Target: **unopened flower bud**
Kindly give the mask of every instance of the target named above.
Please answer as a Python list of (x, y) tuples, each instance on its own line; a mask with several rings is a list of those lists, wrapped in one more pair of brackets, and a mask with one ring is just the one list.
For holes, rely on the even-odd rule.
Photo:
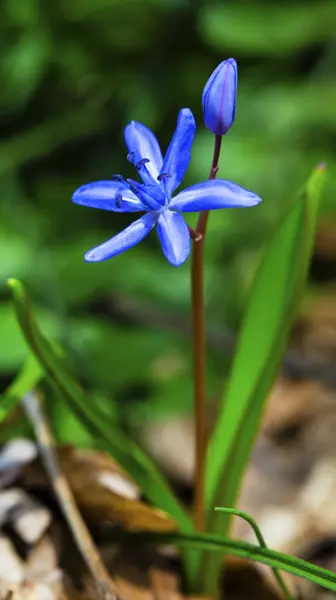
[(233, 57), (219, 64), (206, 83), (202, 96), (202, 102), (205, 125), (216, 135), (224, 135), (229, 130), (233, 123), (235, 116), (235, 111), (238, 73), (237, 75), (237, 64)]

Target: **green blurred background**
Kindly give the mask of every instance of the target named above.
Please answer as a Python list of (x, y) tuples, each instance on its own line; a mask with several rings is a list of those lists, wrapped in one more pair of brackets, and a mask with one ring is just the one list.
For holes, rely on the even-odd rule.
[[(127, 161), (122, 129), (130, 119), (139, 120), (154, 129), (165, 149), (173, 133), (179, 108), (191, 107), (199, 126), (185, 185), (206, 179), (211, 161), (213, 139), (202, 122), (201, 95), (205, 81), (223, 58), (235, 57), (240, 67), (236, 122), (224, 141), (220, 175), (258, 193), (265, 201), (255, 209), (218, 211), (211, 216), (206, 249), (206, 291), (210, 333), (209, 386), (212, 398), (220, 391), (232, 348), (232, 335), (237, 329), (261, 245), (282, 208), (320, 160), (331, 167), (321, 213), (334, 217), (336, 181), (332, 174), (335, 165), (336, 103), (336, 41), (335, 37), (336, 7), (334, 0), (272, 1), (104, 0), (3, 0), (1, 26), (1, 109), (2, 137), (0, 149), (1, 189), (0, 232), (0, 372), (2, 389), (10, 382), (27, 352), (17, 327), (5, 284), (6, 277), (22, 277), (34, 299), (40, 323), (66, 347), (71, 366), (86, 387), (93, 390), (125, 426), (179, 411), (188, 411), (191, 405), (191, 362), (189, 336), (189, 262), (177, 270), (165, 261), (154, 233), (138, 247), (105, 263), (87, 265), (82, 257), (86, 250), (105, 240), (129, 223), (130, 215), (113, 214), (71, 205), (71, 194), (79, 185), (118, 173), (135, 176)], [(86, 434), (75, 424), (60, 401), (51, 404), (55, 426), (62, 438), (88, 442)]]

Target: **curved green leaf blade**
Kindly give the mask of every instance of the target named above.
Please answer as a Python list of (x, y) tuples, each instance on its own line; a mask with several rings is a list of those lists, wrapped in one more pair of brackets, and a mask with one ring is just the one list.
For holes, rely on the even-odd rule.
[[(289, 207), (275, 228), (264, 251), (254, 283), (239, 339), (227, 388), (213, 435), (211, 439), (206, 472), (206, 506), (208, 517), (208, 530), (215, 532), (224, 526), (224, 534), (227, 534), (230, 521), (229, 514), (219, 523), (219, 516), (213, 509), (215, 505), (235, 506), (238, 492), (253, 446), (267, 396), (276, 377), (291, 325), (297, 310), (303, 289), (313, 244), (318, 206), (325, 175), (325, 165), (320, 165), (313, 173), (298, 197)], [(206, 590), (210, 589), (217, 577), (220, 567), (217, 556), (207, 554), (203, 559), (205, 570), (204, 586)]]
[(0, 423), (7, 418), (12, 411), (20, 402), (23, 396), (34, 388), (45, 374), (43, 369), (33, 355), (29, 355), (15, 379), (7, 389), (0, 397)]
[[(297, 199), (293, 202), (276, 227), (265, 249), (253, 287), (240, 335), (230, 377), (215, 430), (211, 439), (207, 467), (206, 503), (210, 525), (215, 521), (219, 514), (213, 512), (213, 507), (217, 504), (232, 506), (242, 474), (242, 470), (249, 456), (267, 395), (274, 380), (285, 348), (287, 337), (301, 297), (313, 243), (318, 205), (326, 168), (321, 165), (314, 172)], [(231, 492), (227, 493), (229, 485)]]
[[(177, 534), (157, 535), (145, 535), (146, 540), (175, 544), (180, 547), (189, 547), (195, 550), (202, 550), (245, 558), (249, 560), (267, 565), (272, 568), (288, 572), (295, 576), (308, 580), (329, 590), (336, 591), (336, 573), (317, 566), (301, 559), (266, 548), (241, 541), (224, 538), (214, 534), (200, 533), (175, 533)], [(203, 564), (200, 575), (204, 577), (204, 567)]]
[[(223, 512), (221, 513), (237, 516), (246, 521), (250, 525), (253, 530), (258, 541), (260, 547), (267, 549), (268, 548), (262, 533), (258, 525), (251, 515), (243, 511), (237, 509), (224, 507), (216, 507), (214, 511)], [(286, 600), (293, 600), (291, 593), (290, 593), (286, 584), (278, 570), (278, 569), (272, 567), (273, 574), (275, 579), (281, 590)]]
[(52, 382), (67, 400), (70, 407), (78, 417), (99, 440), (103, 440), (106, 449), (135, 481), (154, 505), (164, 510), (174, 517), (182, 530), (189, 531), (193, 529), (191, 521), (169, 487), (166, 481), (150, 458), (141, 449), (135, 442), (110, 424), (106, 416), (102, 414), (94, 403), (93, 399), (86, 394), (66, 369), (54, 349), (53, 345), (42, 335), (34, 321), (27, 293), (21, 283), (17, 280), (12, 279), (7, 282), (13, 294), (14, 304), (18, 320), (26, 340), (34, 355)]

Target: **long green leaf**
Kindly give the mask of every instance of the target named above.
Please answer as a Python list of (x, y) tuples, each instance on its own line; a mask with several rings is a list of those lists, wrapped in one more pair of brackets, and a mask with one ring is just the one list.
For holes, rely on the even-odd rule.
[(152, 461), (133, 440), (126, 436), (123, 432), (112, 427), (106, 419), (106, 415), (102, 415), (94, 404), (93, 399), (88, 396), (66, 370), (63, 363), (55, 352), (52, 344), (42, 335), (34, 321), (27, 293), (19, 281), (12, 279), (8, 283), (13, 295), (14, 303), (19, 323), (27, 342), (36, 358), (42, 366), (48, 376), (66, 399), (74, 412), (98, 439), (103, 441), (106, 448), (120, 465), (125, 469), (138, 484), (149, 500), (175, 518), (182, 530), (189, 531), (193, 529), (191, 521), (169, 487), (166, 481)]
[[(188, 547), (194, 550), (204, 550), (213, 553), (217, 553), (220, 558), (225, 554), (247, 559), (267, 565), (274, 569), (278, 569), (290, 573), (295, 576), (308, 580), (329, 590), (336, 591), (336, 573), (317, 566), (301, 559), (266, 548), (246, 542), (237, 540), (233, 540), (213, 534), (201, 533), (196, 532), (194, 533), (152, 534), (138, 535), (139, 539), (143, 538), (143, 541), (147, 541), (161, 543), (175, 544), (180, 547)], [(205, 572), (205, 564), (200, 569), (200, 576), (204, 578)]]
[[(236, 516), (246, 521), (252, 528), (254, 532), (259, 543), (259, 546), (263, 548), (268, 549), (268, 547), (266, 543), (262, 533), (258, 525), (251, 515), (243, 511), (237, 509), (224, 507), (216, 507), (215, 510), (216, 511)], [(279, 569), (272, 568), (274, 577), (284, 596), (286, 600), (294, 600), (286, 584), (278, 570)]]
[[(294, 319), (302, 293), (313, 244), (318, 206), (325, 174), (325, 167), (321, 165), (314, 172), (296, 199), (287, 210), (275, 228), (264, 251), (251, 294), (240, 335), (231, 373), (215, 430), (211, 439), (207, 465), (206, 500), (209, 530), (216, 532), (219, 527), (219, 515), (212, 509), (216, 505), (234, 506), (239, 488), (253, 445), (268, 394), (277, 374), (280, 362), (284, 352), (290, 328)], [(209, 555), (205, 586), (215, 579), (219, 568), (216, 557)], [(224, 535), (228, 532), (229, 519), (228, 515), (224, 520)]]
[[(249, 444), (244, 441), (245, 427), (248, 410), (253, 413), (252, 422), (258, 424), (265, 400), (276, 375), (283, 353), (291, 324), (300, 300), (310, 256), (315, 229), (317, 209), (321, 188), (326, 169), (318, 166), (297, 199), (290, 207), (275, 229), (264, 252), (252, 291), (241, 331), (229, 381), (223, 400), (221, 411), (210, 444), (207, 468), (207, 511), (213, 516), (213, 507), (217, 504), (231, 505), (222, 497), (222, 490), (227, 488), (227, 480), (232, 471), (229, 461), (232, 457), (232, 449), (239, 446), (242, 454), (241, 445), (250, 446), (255, 433), (249, 425)], [(240, 431), (239, 444), (236, 438)]]
[(18, 374), (5, 392), (3, 392), (0, 398), (0, 423), (9, 416), (9, 415), (19, 403), (24, 395), (35, 387), (43, 376), (44, 370), (40, 365), (33, 355), (29, 355)]

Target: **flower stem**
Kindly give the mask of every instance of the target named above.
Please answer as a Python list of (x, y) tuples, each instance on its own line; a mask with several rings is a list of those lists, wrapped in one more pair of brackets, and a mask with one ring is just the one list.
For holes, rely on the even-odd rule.
[[(204, 500), (206, 445), (205, 417), (206, 399), (206, 348), (204, 302), (204, 253), (205, 235), (208, 221), (209, 211), (204, 211), (200, 214), (196, 228), (196, 232), (200, 235), (200, 239), (194, 238), (193, 243), (191, 266), (191, 293), (192, 315), (193, 345), (194, 398), (195, 424), (195, 514), (195, 528), (199, 531), (203, 531), (205, 524), (205, 511)], [(209, 179), (215, 179), (218, 168), (222, 137), (215, 135), (214, 154)]]

